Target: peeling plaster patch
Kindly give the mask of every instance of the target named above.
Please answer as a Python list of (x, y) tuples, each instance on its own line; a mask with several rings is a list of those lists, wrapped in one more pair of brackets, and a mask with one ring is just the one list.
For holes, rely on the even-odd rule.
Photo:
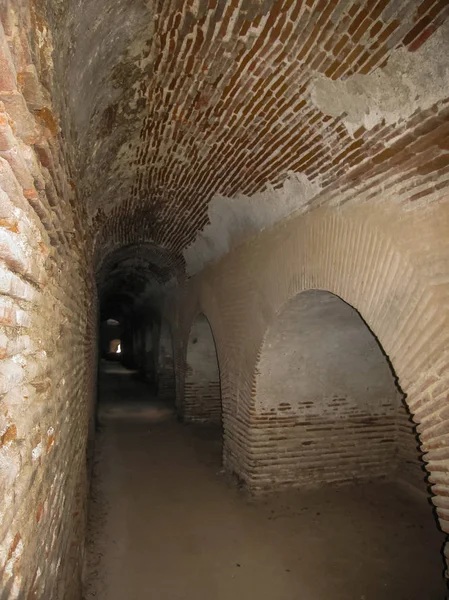
[(32, 451), (32, 457), (33, 461), (38, 459), (42, 455), (43, 449), (42, 443), (40, 441)]
[(384, 120), (387, 126), (409, 117), (418, 109), (424, 110), (449, 96), (449, 62), (447, 58), (449, 51), (449, 21), (446, 21), (418, 51), (413, 53), (404, 48), (394, 51), (384, 69), (379, 68), (369, 75), (354, 74), (345, 80), (334, 81), (324, 76), (318, 76), (313, 80), (310, 90), (312, 102), (326, 114), (336, 117), (342, 117), (342, 121), (351, 135), (363, 125), (368, 131)]
[(230, 198), (216, 194), (209, 203), (208, 214), (210, 223), (201, 231), (197, 235), (195, 241), (183, 251), (187, 275), (191, 276), (201, 270), (206, 264), (217, 260), (250, 235), (270, 226), (301, 208), (305, 203), (316, 195), (321, 189), (317, 183), (310, 181), (303, 173), (292, 174), (285, 182), (281, 190), (275, 190), (271, 187), (265, 191), (254, 195), (250, 197), (242, 195)]

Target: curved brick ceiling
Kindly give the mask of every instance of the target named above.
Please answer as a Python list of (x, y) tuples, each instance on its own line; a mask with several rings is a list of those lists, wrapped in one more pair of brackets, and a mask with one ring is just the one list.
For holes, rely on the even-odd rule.
[[(384, 154), (397, 123), (413, 115), (413, 98), (404, 114), (398, 106), (388, 110), (394, 115), (384, 120), (373, 110), (368, 123), (365, 115), (351, 116), (351, 101), (340, 107), (342, 88), (334, 87), (358, 74), (368, 78), (375, 70), (386, 70), (393, 54), (406, 52), (417, 55), (448, 14), (447, 1), (386, 0), (357, 2), (349, 0), (174, 0), (168, 1), (118, 0), (108, 3), (90, 0), (47, 1), (47, 18), (53, 23), (56, 67), (62, 71), (67, 85), (60, 112), (67, 115), (62, 128), (74, 143), (80, 195), (86, 198), (92, 226), (104, 251), (146, 240), (168, 249), (177, 260), (209, 222), (208, 205), (218, 195), (229, 198), (255, 195), (270, 186), (279, 187), (296, 173), (303, 202), (345, 178), (349, 169), (378, 154), (378, 165), (392, 156)], [(295, 208), (290, 205), (278, 210), (280, 218)], [(244, 200), (232, 209), (238, 214)], [(392, 82), (390, 93), (399, 95)], [(365, 102), (371, 95), (367, 87)]]
[(96, 276), (104, 319), (112, 316), (119, 319), (124, 315), (128, 315), (143, 307), (147, 312), (150, 308), (158, 309), (165, 287), (173, 282), (174, 278), (181, 276), (182, 268), (174, 263), (170, 252), (165, 251), (156, 245), (147, 243), (123, 246), (108, 253), (103, 259), (99, 261)]

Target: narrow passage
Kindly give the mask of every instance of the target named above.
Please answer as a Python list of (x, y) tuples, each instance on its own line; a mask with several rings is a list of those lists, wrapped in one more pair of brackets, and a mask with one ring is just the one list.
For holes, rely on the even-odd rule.
[(169, 404), (157, 400), (146, 383), (117, 363), (103, 363), (100, 384), (100, 432), (97, 437), (93, 484), (91, 492), (86, 577), (86, 600), (349, 600), (443, 600), (445, 594), (442, 577), (443, 559), (439, 560), (443, 537), (437, 529), (426, 499), (418, 493), (384, 482), (291, 492), (255, 499), (242, 490), (221, 471), (221, 435), (217, 430), (178, 423)]

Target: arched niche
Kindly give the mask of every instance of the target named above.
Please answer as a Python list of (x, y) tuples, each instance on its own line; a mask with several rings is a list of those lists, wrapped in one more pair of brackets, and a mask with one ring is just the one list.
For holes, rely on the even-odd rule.
[(375, 337), (356, 310), (341, 299), (327, 291), (311, 290), (298, 294), (284, 306), (268, 329), (261, 349), (255, 381), (255, 424), (260, 439), (255, 478), (257, 487), (299, 486), (304, 484), (337, 482), (391, 475), (399, 469), (400, 476), (419, 487), (425, 488), (424, 474), (417, 447), (418, 443), (404, 400), (404, 395), (398, 388), (392, 367)]
[(184, 400), (183, 415), (185, 420), (213, 424), (221, 424), (222, 418), (222, 410), (219, 367), (214, 337), (208, 319), (202, 314), (198, 314), (191, 328), (186, 353)]

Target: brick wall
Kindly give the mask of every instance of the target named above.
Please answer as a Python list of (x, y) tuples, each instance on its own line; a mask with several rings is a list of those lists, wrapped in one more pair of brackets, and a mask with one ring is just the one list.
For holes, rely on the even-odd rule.
[[(224, 462), (253, 488), (258, 488), (262, 454), (258, 426), (266, 408), (259, 403), (257, 380), (263, 342), (281, 309), (304, 290), (327, 290), (358, 310), (390, 359), (418, 429), (442, 529), (449, 531), (449, 479), (447, 474), (448, 304), (447, 192), (449, 181), (448, 117), (447, 60), (447, 1), (421, 0), (365, 2), (285, 1), (227, 3), (133, 3), (117, 0), (112, 9), (98, 1), (68, 2), (4, 0), (0, 7), (0, 120), (1, 384), (0, 433), (4, 502), (0, 547), (6, 597), (33, 595), (43, 598), (77, 597), (82, 550), (85, 486), (85, 446), (94, 377), (95, 299), (92, 282), (91, 237), (99, 266), (107, 256), (110, 291), (128, 287), (134, 299), (146, 275), (161, 283), (185, 268), (192, 273), (262, 227), (265, 231), (178, 288), (166, 308), (172, 329), (178, 407), (196, 418), (224, 418)], [(191, 325), (199, 311), (209, 320), (221, 371), (211, 368), (213, 351), (196, 354), (189, 342)], [(410, 479), (417, 470), (412, 436), (403, 411), (398, 424), (399, 451), (390, 456), (406, 461)], [(294, 217), (269, 229), (276, 220), (293, 213)], [(133, 339), (124, 344), (132, 359)], [(130, 278), (128, 265), (139, 255)], [(279, 469), (269, 475), (280, 482)]]
[(172, 339), (169, 325), (166, 320), (162, 320), (159, 339), (157, 365), (158, 398), (162, 400), (174, 403), (176, 396), (176, 389), (174, 365), (174, 357)]
[(205, 316), (200, 314), (196, 317), (191, 329), (188, 341), (186, 358), (183, 415), (185, 421), (199, 422), (213, 424), (221, 424), (221, 411), (220, 375), (214, 339), (210, 325)]
[[(385, 174), (386, 187), (394, 183), (417, 202), (426, 200), (436, 192), (435, 170), (448, 168), (447, 140), (447, 73), (448, 5), (444, 0), (380, 0), (374, 1), (278, 0), (229, 2), (165, 2), (157, 4), (114, 2), (127, 16), (127, 22), (120, 21), (119, 40), (108, 34), (116, 28), (118, 11), (103, 10), (102, 28), (96, 34), (102, 42), (95, 45), (87, 18), (96, 19), (100, 0), (86, 0), (84, 15), (70, 15), (80, 49), (73, 59), (72, 71), (89, 84), (88, 102), (83, 102), (82, 124), (98, 141), (97, 159), (86, 166), (86, 176), (92, 184), (89, 209), (96, 217), (104, 244), (113, 238), (123, 244), (150, 239), (179, 256), (196, 240), (209, 259), (225, 252), (250, 225), (253, 231), (308, 204), (316, 193), (335, 195), (335, 189), (347, 186), (349, 196), (355, 185), (363, 185), (376, 170)], [(275, 205), (261, 201), (256, 208), (245, 200), (272, 187), (285, 190)], [(213, 232), (198, 236), (213, 220)], [(96, 50), (92, 61), (83, 48)], [(107, 72), (99, 72), (100, 63), (108, 66)], [(76, 101), (84, 100), (81, 86)], [(207, 261), (199, 256), (196, 267)]]
[[(260, 424), (279, 404), (278, 397), (269, 405), (261, 404), (258, 393), (261, 353), (266, 336), (283, 307), (301, 292), (314, 289), (331, 292), (356, 309), (378, 340), (393, 368), (419, 432), (430, 481), (433, 485), (433, 496), (443, 529), (448, 530), (446, 503), (445, 436), (449, 424), (445, 416), (444, 399), (448, 387), (447, 372), (449, 340), (447, 302), (449, 297), (446, 272), (449, 256), (446, 231), (449, 223), (448, 206), (442, 191), (439, 200), (422, 207), (378, 200), (375, 205), (366, 203), (362, 192), (358, 205), (354, 202), (341, 206), (316, 208), (263, 232), (193, 278), (168, 305), (180, 345), (187, 343), (191, 313), (199, 308), (207, 317), (212, 327), (219, 357), (224, 427), (224, 461), (227, 468), (237, 473), (253, 490), (258, 488), (265, 461), (275, 454), (274, 444), (264, 447), (260, 442)], [(405, 476), (420, 486), (419, 455), (415, 450), (413, 436), (397, 403), (394, 418), (387, 420), (392, 406), (388, 403), (375, 427), (388, 439), (387, 430), (396, 431), (395, 443), (388, 441), (378, 456), (383, 468), (391, 473), (398, 460), (408, 461)], [(270, 464), (270, 478), (274, 481), (284, 480), (282, 464), (280, 460), (277, 468)], [(292, 436), (288, 423), (285, 431), (279, 430), (279, 438)], [(371, 449), (381, 448), (380, 438), (375, 436)], [(297, 463), (289, 472), (299, 476), (300, 469)], [(339, 465), (338, 477), (346, 477)], [(345, 473), (351, 476), (352, 462)], [(177, 361), (177, 369), (182, 373), (182, 365)]]
[(255, 467), (252, 475), (255, 487), (266, 488), (285, 486), (300, 486), (306, 483), (340, 481), (390, 474), (396, 466), (399, 393), (395, 386), (393, 374), (375, 339), (355, 310), (336, 297), (325, 292), (309, 291), (294, 297), (275, 318), (267, 332), (256, 369), (255, 408), (256, 416), (253, 425)]
[(427, 474), (425, 464), (422, 459), (422, 453), (416, 430), (416, 425), (413, 421), (405, 400), (399, 404), (398, 425), (398, 468), (396, 477), (400, 480), (423, 492), (428, 492), (429, 486), (427, 480)]
[(21, 3), (7, 2), (0, 6), (0, 407), (0, 517), (0, 598), (10, 600), (22, 598), (79, 599), (81, 568), (83, 554), (86, 489), (86, 446), (94, 383), (96, 312), (88, 249), (79, 224), (82, 214), (76, 207), (76, 197), (67, 156), (61, 143), (58, 124), (48, 92), (42, 85), (46, 66), (35, 51), (30, 15)]

